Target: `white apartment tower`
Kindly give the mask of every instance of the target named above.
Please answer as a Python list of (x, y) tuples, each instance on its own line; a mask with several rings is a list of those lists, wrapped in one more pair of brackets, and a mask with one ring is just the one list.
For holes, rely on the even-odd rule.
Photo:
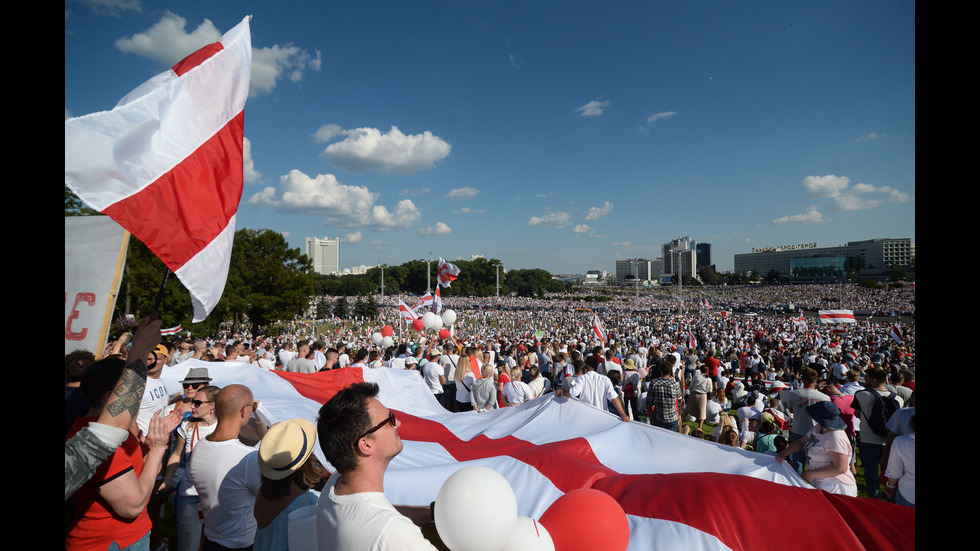
[(306, 254), (311, 259), (314, 272), (319, 274), (332, 275), (340, 275), (339, 263), (340, 237), (319, 239), (315, 237), (306, 237)]

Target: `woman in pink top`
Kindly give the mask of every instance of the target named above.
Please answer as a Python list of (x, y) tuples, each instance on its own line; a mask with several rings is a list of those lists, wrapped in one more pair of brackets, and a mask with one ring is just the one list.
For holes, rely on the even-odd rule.
[(806, 407), (806, 411), (817, 424), (803, 438), (796, 440), (776, 456), (777, 461), (781, 462), (794, 453), (802, 449), (806, 450), (808, 459), (807, 468), (801, 476), (816, 487), (832, 493), (841, 494), (857, 497), (856, 481), (849, 468), (851, 445), (844, 431), (846, 426), (840, 416), (840, 409), (831, 402), (818, 402)]

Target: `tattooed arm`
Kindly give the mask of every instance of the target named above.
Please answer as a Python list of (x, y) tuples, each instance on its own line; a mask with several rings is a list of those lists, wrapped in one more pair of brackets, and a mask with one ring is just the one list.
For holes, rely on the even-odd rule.
[(160, 330), (162, 322), (152, 315), (137, 331), (133, 338), (131, 349), (128, 356), (131, 360), (124, 368), (118, 383), (109, 398), (98, 422), (104, 424), (128, 430), (133, 420), (137, 417), (146, 382), (147, 370), (145, 359), (151, 350), (161, 341)]

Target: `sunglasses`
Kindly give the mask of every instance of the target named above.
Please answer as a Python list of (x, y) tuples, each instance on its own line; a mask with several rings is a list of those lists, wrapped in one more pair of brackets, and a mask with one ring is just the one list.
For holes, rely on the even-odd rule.
[(198, 400), (194, 399), (196, 400), (191, 400), (191, 404), (195, 407), (202, 407), (200, 406), (206, 403), (212, 403), (212, 401), (208, 401)]
[(206, 385), (206, 383), (184, 383), (183, 386), (185, 389), (193, 387), (196, 388), (200, 388)]
[(357, 440), (359, 440), (383, 428), (386, 424), (390, 424), (392, 427), (396, 427), (396, 419), (394, 411), (389, 411), (389, 415), (388, 418), (358, 437)]

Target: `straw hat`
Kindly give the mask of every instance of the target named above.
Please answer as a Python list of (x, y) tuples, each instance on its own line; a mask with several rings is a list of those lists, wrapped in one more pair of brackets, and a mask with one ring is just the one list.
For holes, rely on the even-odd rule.
[(259, 468), (262, 475), (272, 480), (280, 480), (289, 476), (299, 469), (308, 459), (313, 452), (317, 440), (316, 427), (311, 421), (303, 419), (292, 419), (272, 426), (261, 441), (258, 457)]

